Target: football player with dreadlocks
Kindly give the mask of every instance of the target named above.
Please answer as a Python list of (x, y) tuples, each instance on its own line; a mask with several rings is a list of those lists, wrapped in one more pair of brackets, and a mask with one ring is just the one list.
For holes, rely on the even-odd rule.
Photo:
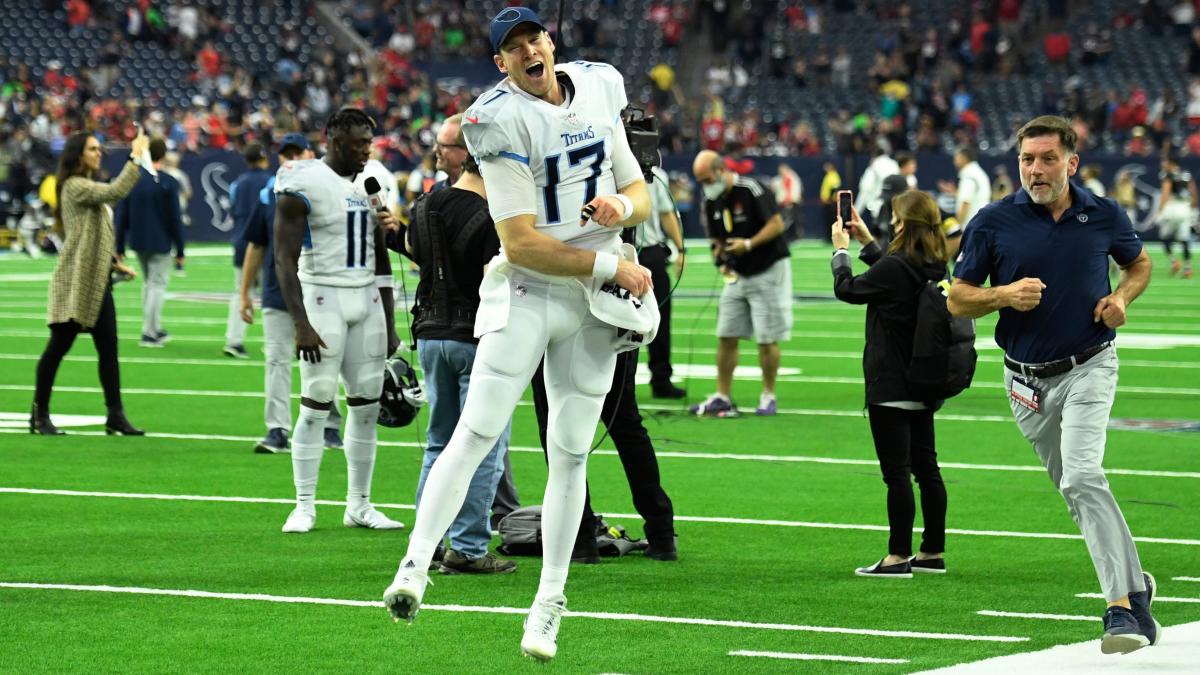
[(399, 530), (404, 525), (378, 512), (369, 500), (377, 443), (377, 428), (385, 360), (400, 344), (395, 328), (392, 273), (382, 228), (395, 226), (392, 215), (385, 209), (370, 206), (377, 196), (384, 205), (394, 184), (384, 165), (368, 158), (375, 122), (361, 110), (345, 107), (329, 117), (325, 129), (328, 151), (322, 160), (288, 161), (279, 169), (276, 180), (275, 259), (279, 284), (295, 327), (296, 351), (301, 360), (301, 407), (292, 440), (292, 454), (297, 503), (283, 527), (283, 532), (304, 533), (314, 528), (316, 487), (323, 450), (323, 432), (340, 376), (345, 386), (347, 409), (344, 443), (348, 480), (344, 526)]

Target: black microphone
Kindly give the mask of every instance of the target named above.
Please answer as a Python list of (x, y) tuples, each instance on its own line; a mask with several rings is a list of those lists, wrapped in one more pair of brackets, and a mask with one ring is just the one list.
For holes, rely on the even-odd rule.
[(364, 184), (367, 195), (368, 202), (371, 208), (377, 211), (385, 211), (388, 210), (381, 194), (382, 190), (380, 183), (375, 177), (367, 177)]

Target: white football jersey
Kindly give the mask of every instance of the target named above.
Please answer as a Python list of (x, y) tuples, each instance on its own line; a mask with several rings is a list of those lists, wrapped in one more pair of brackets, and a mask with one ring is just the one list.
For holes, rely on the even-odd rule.
[(374, 237), (378, 222), (369, 205), (364, 184), (368, 177), (374, 177), (380, 184), (383, 203), (388, 204), (396, 187), (395, 179), (379, 161), (369, 159), (364, 170), (350, 179), (339, 175), (320, 159), (286, 161), (277, 172), (274, 190), (276, 195), (287, 194), (302, 198), (309, 207), (303, 249), (300, 256), (298, 276), (302, 284), (347, 287), (362, 287), (375, 283), (375, 256)]
[(568, 106), (555, 106), (522, 90), (507, 78), (494, 88), (480, 96), (464, 114), (462, 128), (469, 151), (479, 160), (500, 156), (527, 165), (533, 176), (537, 191), (536, 227), (540, 232), (580, 248), (598, 249), (618, 239), (617, 229), (601, 227), (590, 220), (585, 227), (580, 226), (581, 208), (596, 196), (616, 194), (619, 186), (613, 172), (613, 156), (618, 137), (625, 138), (619, 112), (627, 105), (623, 78), (615, 68), (607, 64), (577, 61), (556, 65), (555, 70), (568, 76), (575, 90)]

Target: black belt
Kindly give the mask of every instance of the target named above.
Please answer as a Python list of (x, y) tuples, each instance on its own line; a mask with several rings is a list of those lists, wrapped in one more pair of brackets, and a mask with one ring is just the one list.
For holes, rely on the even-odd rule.
[(1033, 378), (1049, 378), (1068, 372), (1077, 366), (1082, 365), (1111, 346), (1113, 342), (1109, 341), (1094, 346), (1076, 355), (1049, 362), (1037, 364), (1024, 364), (1011, 359), (1005, 354), (1004, 361), (1005, 366), (1014, 372)]

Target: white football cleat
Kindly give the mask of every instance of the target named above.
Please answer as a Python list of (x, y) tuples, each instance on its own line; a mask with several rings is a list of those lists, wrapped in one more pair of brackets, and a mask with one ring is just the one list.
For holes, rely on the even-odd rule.
[(524, 624), (524, 634), (521, 643), (522, 654), (542, 662), (550, 661), (557, 653), (556, 640), (562, 616), (566, 608), (565, 598), (560, 597), (555, 601), (535, 601), (528, 614)]
[(402, 618), (410, 625), (419, 610), (425, 588), (430, 583), (426, 567), (418, 568), (412, 561), (408, 561), (399, 568), (392, 583), (385, 591), (383, 598), (384, 605), (392, 616), (394, 622), (399, 622)]
[(368, 504), (360, 509), (347, 508), (344, 514), (343, 522), (344, 526), (349, 528), (360, 527), (385, 530), (403, 529), (405, 526), (402, 522), (391, 519), (377, 510), (372, 505)]
[(308, 533), (314, 528), (315, 524), (316, 515), (314, 507), (305, 508), (297, 505), (291, 512), (282, 528), (282, 532), (287, 533)]

